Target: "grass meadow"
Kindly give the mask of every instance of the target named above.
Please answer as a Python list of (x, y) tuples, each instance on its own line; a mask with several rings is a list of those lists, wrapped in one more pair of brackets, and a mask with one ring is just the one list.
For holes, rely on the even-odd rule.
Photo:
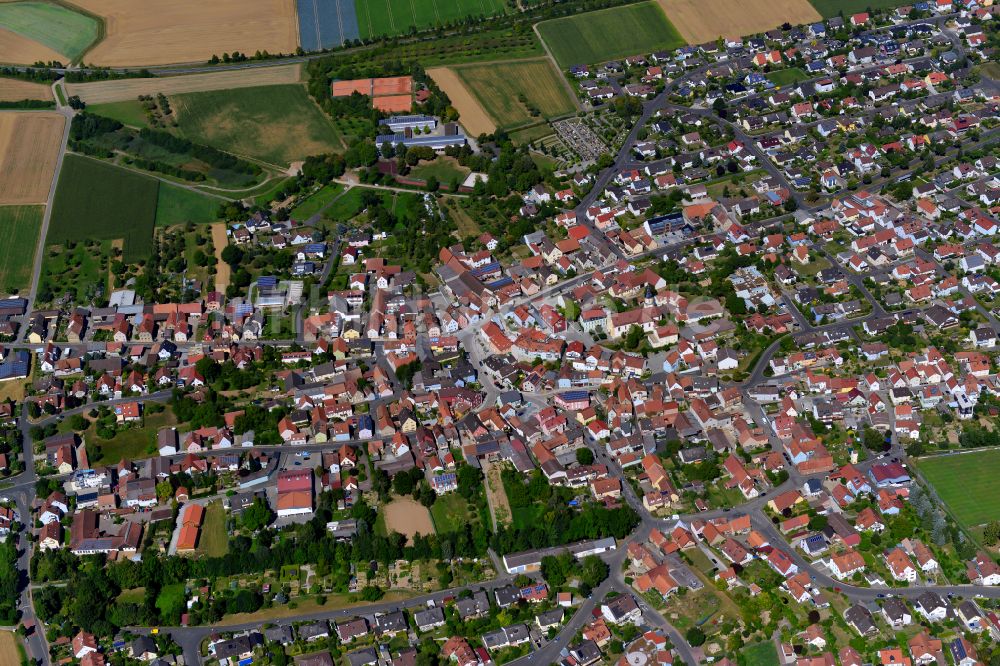
[(171, 95), (170, 99), (177, 115), (180, 131), (186, 138), (241, 156), (260, 160), (273, 165), (283, 166), (311, 155), (342, 151), (343, 147), (335, 127), (309, 97), (302, 85), (288, 84)]
[(659, 50), (670, 50), (686, 44), (684, 40), (668, 19), (656, 2), (649, 1), (640, 3), (569, 16), (541, 22), (537, 27), (540, 34), (561, 67), (566, 68), (572, 65), (598, 63), (630, 55), (645, 54)]
[(198, 223), (204, 223), (216, 221), (219, 207), (223, 200), (185, 188), (161, 183), (159, 188), (155, 222), (155, 226), (167, 226), (189, 222)]

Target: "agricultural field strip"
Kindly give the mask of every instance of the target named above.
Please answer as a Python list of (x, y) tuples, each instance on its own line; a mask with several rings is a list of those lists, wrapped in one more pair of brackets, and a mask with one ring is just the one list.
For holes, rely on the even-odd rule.
[(88, 104), (94, 104), (134, 100), (140, 95), (175, 94), (212, 91), (272, 85), (299, 83), (301, 78), (301, 64), (292, 64), (267, 67), (260, 67), (238, 70), (138, 79), (124, 79), (74, 84), (66, 84), (68, 95), (76, 95)]

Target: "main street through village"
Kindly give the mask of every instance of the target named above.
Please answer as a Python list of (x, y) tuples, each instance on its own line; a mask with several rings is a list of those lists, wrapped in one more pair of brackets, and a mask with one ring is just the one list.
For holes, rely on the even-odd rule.
[[(625, 502), (642, 518), (638, 527), (611, 552), (602, 555), (610, 567), (610, 576), (577, 607), (556, 637), (512, 664), (547, 664), (556, 662), (609, 592), (628, 593), (632, 590), (622, 575), (628, 544), (644, 542), (654, 528), (669, 531), (677, 525), (726, 516), (749, 515), (753, 528), (780, 545), (786, 540), (763, 510), (770, 496), (802, 486), (808, 478), (789, 465), (789, 479), (769, 492), (738, 506), (663, 519), (651, 515), (628, 482), (622, 485)], [(619, 172), (646, 165), (633, 159), (633, 150), (641, 130), (660, 115), (686, 112), (721, 122), (755, 156), (764, 169), (786, 187), (803, 215), (823, 208), (793, 187), (754, 140), (737, 124), (710, 109), (678, 105), (667, 100), (685, 82), (704, 73), (705, 66), (671, 81), (659, 95), (643, 104), (643, 110), (617, 152), (612, 164), (598, 174), (592, 187), (576, 207), (578, 218), (598, 239), (604, 236), (584, 215)], [(1000, 598), (1000, 588), (971, 585), (893, 588), (862, 587), (836, 580), (792, 549), (787, 549), (797, 566), (808, 573), (817, 586), (838, 592), (853, 601), (871, 601), (889, 594), (913, 599), (928, 589), (950, 596)], [(0, 492), (14, 500), (23, 522), (29, 522), (37, 502), (34, 442), (30, 434), (32, 426), (47, 425), (95, 407), (91, 404), (33, 421), (24, 408), (18, 420), (24, 446), (24, 470)], [(886, 311), (866, 286), (863, 277), (840, 264), (837, 257), (821, 248), (816, 248), (867, 301), (870, 311), (862, 317), (825, 324), (812, 323), (787, 294), (781, 299), (798, 328), (793, 335), (838, 331), (854, 335), (855, 328), (886, 316)], [(497, 566), (498, 576), (489, 581), (413, 597), (401, 602), (382, 602), (282, 617), (286, 623), (322, 618), (333, 619), (440, 603), (466, 589), (493, 590), (507, 585), (514, 579)], [(22, 582), (19, 604), (23, 625), (36, 628), (26, 638), (26, 650), (35, 664), (50, 664), (44, 627), (34, 614), (30, 576), (31, 542), (21, 538), (18, 561)], [(742, 391), (744, 405), (760, 425), (767, 425), (767, 416), (750, 394), (756, 388), (774, 380), (766, 375), (771, 360), (780, 349), (781, 338), (775, 340), (760, 353), (742, 381), (729, 383)], [(259, 622), (230, 625), (158, 628), (181, 646), (188, 664), (200, 664), (203, 642), (215, 632), (259, 628)], [(486, 354), (482, 344), (480, 330), (491, 318), (486, 316), (457, 335), (483, 379), (484, 405), (491, 406), (502, 391), (481, 367)], [(705, 659), (701, 651), (688, 645), (670, 621), (645, 602), (640, 602), (646, 624), (664, 631), (685, 663), (695, 665)], [(537, 306), (554, 302), (591, 278), (587, 274), (566, 279), (532, 297), (515, 299), (496, 314), (506, 314), (521, 305)], [(707, 234), (676, 237), (673, 242), (631, 259), (662, 258), (707, 241)], [(296, 339), (261, 342), (284, 347), (303, 342), (302, 320), (309, 307), (308, 301), (288, 314), (295, 320)], [(597, 460), (621, 479), (625, 473), (599, 443), (587, 441)], [(876, 177), (867, 189), (875, 192), (904, 175), (921, 169), (917, 160), (890, 178)], [(894, 435), (885, 457), (907, 463), (907, 454)], [(27, 310), (31, 311), (39, 287), (40, 255), (35, 262)], [(314, 451), (333, 450), (345, 444), (362, 444), (366, 440), (342, 440), (309, 446)], [(255, 68), (300, 61), (301, 57), (265, 63), (229, 64), (228, 69)], [(753, 223), (756, 230), (768, 229), (790, 218), (787, 213)], [(975, 146), (984, 146), (998, 140), (998, 130), (985, 131)], [(1000, 321), (980, 304), (979, 310), (995, 331), (1000, 332)], [(145, 396), (144, 401), (166, 402), (172, 392), (161, 391)], [(944, 265), (919, 248), (917, 255), (935, 263), (940, 273), (947, 274)], [(536, 408), (546, 405), (546, 394), (525, 396)], [(335, 244), (321, 276), (328, 276), (338, 252)], [(283, 454), (287, 446), (258, 446), (261, 451)], [(957, 149), (951, 148), (935, 160), (940, 164), (954, 157)], [(879, 460), (872, 458), (855, 465), (864, 473)], [(780, 440), (772, 432), (769, 438), (774, 451), (783, 452)], [(945, 15), (922, 21), (942, 26), (951, 16)], [(387, 403), (402, 395), (399, 385), (394, 393), (379, 401)], [(33, 349), (36, 345), (11, 343), (8, 349)], [(431, 294), (430, 302), (444, 305), (443, 295)], [(954, 48), (961, 53), (962, 43), (953, 34)], [(615, 257), (622, 258), (621, 250), (609, 243)], [(49, 218), (50, 205), (46, 210), (42, 237)], [(169, 73), (202, 70), (174, 68)], [(110, 407), (120, 401), (110, 400), (100, 403)], [(69, 107), (61, 106), (59, 110), (70, 117)], [(179, 453), (169, 458), (179, 461), (185, 454)], [(180, 343), (182, 350), (196, 343)], [(137, 634), (150, 628), (134, 628)], [(972, 296), (963, 286), (960, 293)]]

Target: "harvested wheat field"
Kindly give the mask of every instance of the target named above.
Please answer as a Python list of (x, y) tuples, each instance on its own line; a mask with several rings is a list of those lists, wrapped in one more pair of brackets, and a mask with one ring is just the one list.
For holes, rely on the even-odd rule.
[(228, 244), (228, 240), (225, 223), (215, 223), (211, 225), (211, 233), (215, 256), (218, 261), (216, 266), (215, 285), (215, 290), (221, 293), (225, 293), (229, 283), (231, 270), (230, 265), (222, 259), (222, 252)]
[(300, 79), (300, 64), (278, 66), (163, 77), (101, 81), (66, 85), (67, 94), (79, 96), (85, 103), (94, 104), (135, 100), (139, 95), (176, 94), (297, 83)]
[(57, 163), (63, 136), (65, 117), (56, 113), (24, 112), (2, 112), (0, 116), (0, 204), (31, 204), (46, 203)]
[(390, 532), (394, 531), (410, 538), (416, 534), (429, 535), (435, 533), (429, 510), (421, 504), (409, 497), (395, 499), (381, 508), (384, 513), (386, 527)]
[(178, 0), (168, 3), (151, 3), (132, 0), (74, 0), (75, 4), (105, 19), (106, 37), (85, 55), (88, 63), (110, 66), (144, 66), (209, 60), (210, 56), (236, 51), (251, 54), (258, 50), (274, 53), (293, 53), (298, 45), (298, 30), (294, 0), (256, 0), (250, 3), (239, 0)]
[(466, 87), (456, 73), (447, 67), (427, 69), (427, 73), (448, 96), (453, 106), (460, 114), (459, 121), (469, 135), (475, 138), (483, 133), (490, 134), (496, 130), (496, 126), (484, 109), (471, 92)]
[(40, 83), (17, 79), (0, 77), (0, 102), (10, 102), (24, 100), (28, 99), (49, 101), (53, 98), (50, 86)]
[(674, 26), (689, 44), (699, 44), (714, 40), (719, 37), (734, 38), (771, 30), (786, 22), (794, 25), (805, 24), (822, 20), (813, 6), (806, 0), (742, 0), (737, 9), (731, 0), (657, 0)]
[(0, 63), (15, 64), (30, 64), (40, 61), (45, 62), (56, 61), (65, 62), (66, 58), (50, 48), (40, 43), (9, 30), (0, 27)]

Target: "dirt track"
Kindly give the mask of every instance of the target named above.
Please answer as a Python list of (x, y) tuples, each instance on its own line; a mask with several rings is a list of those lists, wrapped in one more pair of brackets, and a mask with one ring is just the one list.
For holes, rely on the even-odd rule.
[(51, 88), (47, 85), (18, 79), (6, 78), (0, 78), (0, 101), (18, 101), (28, 99), (49, 101), (53, 99)]
[(65, 117), (55, 112), (9, 112), (0, 112), (0, 204), (46, 204), (58, 158), (63, 135)]
[(212, 240), (214, 248), (214, 254), (218, 261), (216, 266), (215, 283), (215, 290), (224, 294), (229, 283), (231, 270), (229, 264), (222, 260), (222, 251), (227, 246), (228, 242), (226, 231), (226, 224), (219, 222), (211, 225)]
[(435, 533), (429, 510), (425, 507), (411, 498), (407, 497), (395, 499), (380, 508), (385, 514), (385, 522), (388, 530), (411, 537), (416, 534), (429, 535)]
[(766, 31), (777, 27), (786, 22), (794, 25), (805, 24), (822, 20), (820, 16), (807, 0), (741, 0), (737, 6), (730, 0), (657, 0), (672, 23), (690, 44), (699, 44), (714, 40), (719, 37), (734, 38)]
[(252, 55), (257, 50), (273, 53), (293, 53), (299, 44), (295, 0), (256, 0), (249, 2), (238, 0), (178, 0), (152, 3), (133, 0), (73, 0), (82, 8), (105, 19), (107, 36), (83, 57), (88, 63), (111, 66), (142, 66), (190, 62), (208, 60), (211, 56), (236, 51)]
[(140, 95), (151, 95), (161, 92), (165, 94), (176, 94), (258, 86), (297, 83), (300, 79), (300, 64), (276, 66), (165, 77), (159, 77), (144, 79), (123, 79), (66, 85), (68, 95), (78, 95), (83, 101), (92, 104), (134, 100)]
[(38, 61), (46, 62), (55, 61), (65, 62), (66, 58), (60, 54), (40, 43), (22, 36), (6, 29), (0, 28), (0, 63), (21, 64), (31, 64)]
[(455, 72), (449, 68), (441, 67), (428, 69), (427, 73), (435, 82), (449, 97), (453, 106), (457, 109), (460, 115), (459, 121), (469, 135), (475, 138), (483, 133), (490, 134), (496, 130), (496, 126), (489, 116), (472, 94), (464, 85)]

